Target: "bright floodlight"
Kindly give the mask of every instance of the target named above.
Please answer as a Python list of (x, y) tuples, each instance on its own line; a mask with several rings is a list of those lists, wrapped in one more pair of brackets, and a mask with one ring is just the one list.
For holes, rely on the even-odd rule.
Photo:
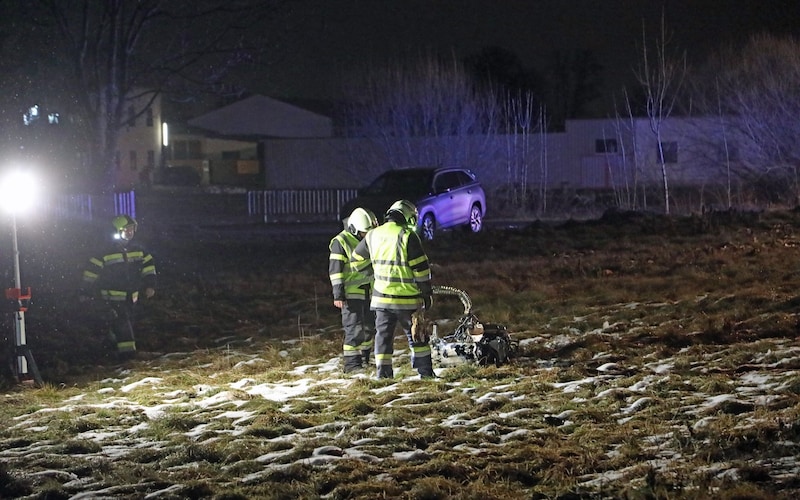
[(0, 202), (5, 210), (16, 214), (24, 211), (31, 207), (34, 203), (37, 190), (37, 186), (34, 176), (29, 172), (18, 170), (7, 172), (0, 183)]

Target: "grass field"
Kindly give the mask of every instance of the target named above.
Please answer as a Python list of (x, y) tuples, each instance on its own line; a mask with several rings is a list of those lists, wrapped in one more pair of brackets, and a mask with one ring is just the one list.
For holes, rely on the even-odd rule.
[[(467, 291), (481, 320), (506, 325), (521, 347), (514, 363), (499, 367), (463, 366), (438, 370), (438, 380), (420, 380), (410, 368), (405, 343), (397, 336), (394, 380), (376, 380), (366, 375), (343, 376), (338, 361), (342, 336), (327, 277), (327, 235), (278, 241), (272, 237), (238, 241), (218, 234), (203, 238), (150, 234), (147, 241), (161, 264), (158, 296), (139, 310), (139, 360), (117, 366), (87, 312), (71, 294), (89, 237), (77, 229), (29, 242), (25, 264), (36, 299), (28, 314), (29, 341), (47, 384), (33, 389), (4, 380), (0, 401), (0, 498), (314, 499), (397, 498), (411, 499), (796, 498), (800, 490), (800, 347), (798, 340), (800, 213), (788, 211), (756, 213), (723, 212), (683, 218), (612, 212), (597, 220), (551, 224), (538, 222), (520, 230), (477, 234), (449, 232), (427, 246), (435, 283)], [(432, 315), (444, 325), (462, 312), (458, 299), (436, 299)], [(53, 240), (72, 251), (54, 252)]]

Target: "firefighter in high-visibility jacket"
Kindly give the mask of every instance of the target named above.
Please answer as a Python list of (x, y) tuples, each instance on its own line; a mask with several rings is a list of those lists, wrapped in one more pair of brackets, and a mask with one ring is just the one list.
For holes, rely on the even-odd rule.
[(91, 257), (83, 273), (83, 284), (80, 291), (82, 300), (99, 299), (103, 315), (109, 335), (116, 344), (117, 356), (123, 360), (135, 357), (136, 347), (133, 325), (133, 317), (134, 307), (142, 295), (149, 300), (155, 294), (156, 280), (156, 269), (153, 257), (139, 245), (132, 242), (138, 226), (136, 220), (127, 215), (119, 215), (112, 220), (114, 241), (103, 251)]
[(414, 339), (411, 332), (412, 316), (417, 310), (424, 308), (429, 310), (432, 304), (431, 274), (428, 259), (416, 230), (418, 211), (414, 204), (406, 200), (398, 200), (385, 213), (385, 223), (369, 232), (353, 251), (352, 259), (357, 271), (371, 267), (374, 275), (371, 307), (376, 313), (375, 359), (377, 378), (390, 378), (394, 376), (392, 360), (394, 333), (398, 323), (406, 336), (411, 352), (411, 363), (422, 378), (431, 378), (435, 376), (432, 366), (431, 347), (426, 339)]
[(332, 287), (334, 306), (341, 310), (342, 325), (344, 330), (343, 355), (343, 372), (348, 373), (358, 371), (369, 364), (370, 353), (373, 347), (375, 324), (375, 313), (369, 309), (369, 299), (371, 291), (372, 277), (371, 272), (357, 272), (350, 263), (352, 251), (370, 230), (378, 226), (377, 218), (369, 209), (357, 208), (348, 217), (347, 228), (339, 233), (329, 243), (329, 276)]

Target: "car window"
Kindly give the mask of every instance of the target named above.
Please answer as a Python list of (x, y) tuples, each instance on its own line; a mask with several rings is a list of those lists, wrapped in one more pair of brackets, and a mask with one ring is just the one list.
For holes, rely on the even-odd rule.
[(457, 171), (456, 173), (458, 176), (460, 185), (464, 185), (472, 183), (474, 180), (467, 172), (463, 171)]
[(431, 188), (431, 178), (432, 172), (428, 170), (394, 170), (386, 172), (380, 176), (364, 190), (364, 193), (370, 195), (394, 195), (408, 197), (420, 196), (428, 193)]
[(434, 188), (437, 193), (445, 192), (452, 189), (459, 187), (462, 183), (457, 171), (451, 171), (442, 173), (436, 177), (435, 184)]

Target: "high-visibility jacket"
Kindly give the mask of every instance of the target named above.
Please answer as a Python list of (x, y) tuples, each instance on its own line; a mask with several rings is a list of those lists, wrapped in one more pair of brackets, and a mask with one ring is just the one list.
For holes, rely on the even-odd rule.
[(351, 265), (351, 255), (353, 250), (359, 242), (358, 238), (348, 231), (344, 230), (338, 234), (330, 241), (329, 276), (333, 291), (333, 300), (358, 299), (365, 300), (365, 291), (373, 282), (370, 270), (358, 271)]
[(392, 221), (388, 222), (368, 232), (364, 238), (353, 251), (352, 258), (357, 269), (363, 269), (371, 265), (374, 277), (373, 291), (370, 305), (372, 309), (402, 310), (416, 310), (423, 304), (422, 298), (431, 294), (431, 276), (429, 262), (418, 235), (413, 229), (403, 226)]
[(83, 292), (90, 295), (99, 294), (102, 299), (117, 302), (137, 302), (139, 290), (146, 288), (155, 288), (156, 282), (156, 269), (153, 257), (139, 246), (128, 242), (125, 246), (118, 244), (108, 248), (106, 252), (90, 258), (89, 262), (83, 273)]

